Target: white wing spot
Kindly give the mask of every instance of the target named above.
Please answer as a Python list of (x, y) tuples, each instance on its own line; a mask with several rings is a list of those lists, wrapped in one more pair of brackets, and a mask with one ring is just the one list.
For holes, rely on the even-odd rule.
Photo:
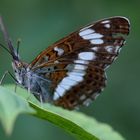
[(63, 96), (66, 90), (59, 85), (58, 85), (56, 89), (56, 92), (60, 95), (58, 96)]
[(87, 40), (90, 39), (102, 38), (104, 36), (98, 33), (93, 33), (91, 34), (90, 34), (82, 36), (82, 38)]
[(69, 77), (70, 75), (83, 76), (85, 75), (85, 71), (79, 72), (71, 71), (73, 72), (68, 72)]
[(106, 24), (104, 25), (106, 28), (110, 28), (110, 24)]
[(101, 39), (94, 39), (89, 41), (93, 44), (102, 44), (104, 41)]
[(59, 85), (58, 85), (54, 93), (53, 99), (56, 100), (60, 97), (63, 96), (66, 90)]
[(79, 82), (83, 81), (83, 76), (75, 75), (70, 74), (68, 78), (76, 81)]
[(80, 100), (82, 101), (82, 100), (86, 99), (86, 96), (83, 94), (84, 95), (80, 96)]
[(90, 29), (85, 29), (87, 30), (83, 30), (79, 32), (79, 34), (82, 38), (84, 35), (90, 34), (96, 32), (94, 30)]
[(56, 64), (58, 64), (60, 62), (57, 60), (53, 62)]
[(91, 98), (87, 99), (83, 102), (83, 105), (87, 106), (93, 101), (90, 99)]
[(61, 84), (62, 84), (70, 86), (76, 85), (78, 83), (75, 81), (67, 78), (70, 76), (65, 77), (60, 83)]
[(99, 47), (92, 47), (91, 49), (94, 51), (98, 51), (99, 49)]
[(114, 49), (113, 50), (113, 46), (106, 46), (105, 48), (107, 52), (112, 53)]
[(75, 60), (74, 63), (84, 64), (88, 64), (89, 62), (85, 60)]
[(87, 69), (87, 66), (78, 64), (75, 64), (74, 67), (74, 69), (83, 70)]
[(56, 100), (65, 94), (65, 92), (71, 88), (73, 86), (77, 84), (77, 81), (72, 80), (68, 78), (70, 76), (68, 76), (64, 78), (59, 84), (56, 88), (54, 94), (53, 99)]
[(65, 85), (67, 84), (60, 83), (59, 85), (65, 89), (68, 90), (72, 87), (69, 85)]
[(57, 51), (58, 55), (61, 56), (64, 52), (64, 50), (62, 48), (54, 47), (54, 50)]
[(54, 92), (53, 100), (56, 100), (60, 97), (57, 92)]
[(93, 60), (97, 57), (96, 56), (94, 52), (83, 52), (78, 54), (79, 59), (88, 60)]
[(109, 23), (110, 21), (111, 20), (107, 20), (100, 22), (104, 24), (106, 23)]

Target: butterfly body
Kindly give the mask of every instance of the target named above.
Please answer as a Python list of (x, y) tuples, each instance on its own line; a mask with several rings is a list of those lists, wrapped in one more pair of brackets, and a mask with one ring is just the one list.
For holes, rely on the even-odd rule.
[(11, 54), (13, 58), (13, 67), (18, 84), (25, 88), (30, 92), (34, 94), (37, 99), (42, 102), (50, 102), (56, 105), (61, 106), (68, 109), (72, 109), (82, 104), (87, 105), (99, 95), (106, 85), (106, 75), (105, 70), (111, 65), (113, 61), (117, 58), (121, 48), (124, 45), (125, 39), (124, 35), (128, 35), (130, 26), (127, 18), (121, 17), (114, 17), (105, 19), (91, 24), (77, 31), (72, 33), (50, 46), (39, 54), (32, 62), (28, 64), (22, 62), (19, 58), (18, 54), (13, 47), (10, 41), (6, 38), (9, 42), (8, 44)]
[(30, 69), (28, 66), (28, 64), (20, 61), (19, 59), (18, 61), (16, 61), (12, 62), (12, 64), (15, 74), (15, 76), (17, 80), (17, 84), (21, 86), (26, 89), (33, 94), (34, 94), (34, 95), (39, 101), (44, 102), (50, 102), (52, 99), (49, 89), (49, 88), (51, 84), (51, 82), (47, 79), (43, 77), (43, 75), (38, 74), (38, 73), (31, 70)]

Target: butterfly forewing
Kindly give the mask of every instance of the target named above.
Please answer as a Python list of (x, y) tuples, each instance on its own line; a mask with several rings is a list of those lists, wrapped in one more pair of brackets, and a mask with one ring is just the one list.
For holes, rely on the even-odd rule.
[(129, 23), (127, 19), (122, 17), (115, 17), (111, 18), (105, 19), (89, 25), (73, 33), (57, 42), (39, 54), (36, 58), (29, 66), (30, 69), (38, 73), (51, 81), (51, 86), (49, 87), (52, 95), (52, 102), (57, 105), (62, 106), (69, 109), (72, 109), (78, 105), (82, 104), (86, 104), (97, 97), (97, 96), (105, 86), (106, 81), (105, 70), (117, 57), (119, 53), (120, 49), (124, 43), (125, 40), (124, 35), (128, 35), (129, 31)]

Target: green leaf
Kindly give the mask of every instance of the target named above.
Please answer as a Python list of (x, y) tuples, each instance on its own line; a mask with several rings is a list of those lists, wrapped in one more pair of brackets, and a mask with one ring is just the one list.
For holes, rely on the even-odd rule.
[(15, 94), (14, 92), (10, 91), (5, 88), (0, 86), (0, 120), (7, 134), (10, 135), (13, 129), (13, 126), (15, 121), (19, 114), (24, 113), (31, 113), (35, 112), (28, 104), (26, 100), (16, 95)]
[[(45, 103), (47, 104), (41, 104), (30, 94), (25, 90), (20, 88), (18, 88), (17, 93), (21, 96), (27, 99), (30, 104), (30, 106), (36, 110), (36, 113), (32, 114), (35, 116), (39, 118), (41, 118), (50, 122), (62, 128), (66, 131), (74, 135), (82, 140), (124, 140), (124, 139), (120, 134), (115, 131), (108, 125), (104, 123), (101, 123), (97, 121), (92, 117), (87, 116), (82, 113), (75, 111), (70, 111)], [(9, 89), (14, 89), (13, 86), (10, 86)]]
[(37, 111), (37, 115), (36, 113), (35, 116), (49, 121), (58, 126), (59, 126), (65, 130), (77, 136), (82, 137), (79, 139), (88, 140), (124, 140), (124, 138), (110, 127), (110, 126), (104, 123), (101, 123), (97, 121), (93, 118), (78, 112), (74, 111), (69, 111), (47, 104), (44, 105), (43, 108), (40, 107), (30, 102), (31, 106)]

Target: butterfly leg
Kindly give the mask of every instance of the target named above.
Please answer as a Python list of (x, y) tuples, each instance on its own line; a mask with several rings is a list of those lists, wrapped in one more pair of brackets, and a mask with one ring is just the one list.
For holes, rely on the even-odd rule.
[[(28, 86), (27, 90), (29, 94), (28, 98), (27, 99), (28, 101), (31, 96), (30, 84), (28, 84), (29, 88)], [(28, 83), (29, 83), (29, 82), (28, 81)]]
[(16, 94), (17, 88), (17, 83), (15, 83), (15, 89), (14, 90)]
[(1, 79), (0, 80), (0, 84), (1, 86), (4, 80), (8, 73), (12, 78), (13, 80), (17, 82), (16, 78), (8, 71), (5, 71)]
[(43, 99), (41, 94), (39, 94), (40, 102), (41, 108), (43, 108)]
[(35, 92), (33, 93), (37, 100), (39, 100), (41, 107), (43, 107), (43, 97), (39, 92)]

